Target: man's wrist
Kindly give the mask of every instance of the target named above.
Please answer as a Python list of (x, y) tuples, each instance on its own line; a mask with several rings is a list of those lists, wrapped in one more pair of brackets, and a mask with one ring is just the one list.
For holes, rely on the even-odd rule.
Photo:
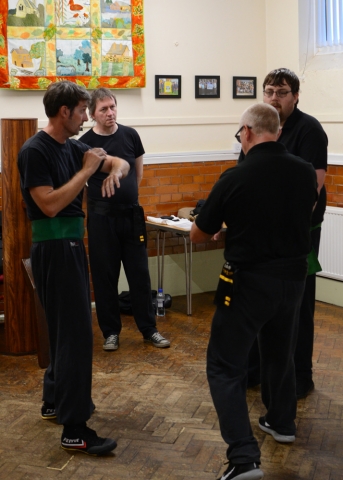
[(109, 175), (114, 175), (119, 177), (120, 179), (122, 176), (122, 171), (117, 165), (116, 167), (112, 167), (112, 169), (110, 171)]

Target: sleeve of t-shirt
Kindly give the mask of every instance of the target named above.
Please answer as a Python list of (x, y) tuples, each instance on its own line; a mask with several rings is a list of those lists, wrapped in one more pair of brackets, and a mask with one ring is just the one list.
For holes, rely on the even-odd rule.
[(28, 148), (21, 152), (20, 157), (20, 168), (22, 176), (23, 182), (23, 187), (27, 189), (39, 186), (53, 186), (53, 182), (51, 176), (49, 165), (45, 157), (38, 149)]
[(327, 143), (328, 145), (327, 137), (325, 133), (322, 128), (318, 128), (314, 127), (305, 134), (302, 139), (300, 143), (297, 155), (313, 165), (316, 170), (322, 169), (327, 170)]
[(198, 228), (207, 234), (212, 235), (218, 232), (221, 228), (224, 220), (223, 215), (223, 199), (221, 193), (221, 186), (222, 182), (219, 180), (214, 186), (207, 199), (205, 203), (202, 207), (200, 213), (196, 216), (195, 222)]
[(141, 139), (138, 133), (135, 129), (132, 129), (132, 136), (134, 145), (135, 157), (136, 158), (137, 158), (143, 155), (145, 152)]
[(77, 146), (83, 155), (87, 150), (88, 150), (92, 148), (92, 147), (88, 145), (86, 141), (82, 141), (79, 139), (77, 140), (73, 140), (73, 141)]

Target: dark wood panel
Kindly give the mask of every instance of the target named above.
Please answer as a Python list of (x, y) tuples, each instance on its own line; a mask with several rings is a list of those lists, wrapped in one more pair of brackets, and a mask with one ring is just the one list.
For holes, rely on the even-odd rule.
[(36, 338), (34, 325), (35, 317), (35, 311), (25, 279), (21, 263), (22, 259), (30, 256), (31, 236), (30, 224), (27, 218), (20, 190), (20, 180), (17, 165), (18, 152), (25, 141), (37, 132), (37, 119), (1, 119), (2, 182), (3, 208), (2, 212), (3, 222), (3, 250), (4, 284), (5, 339), (5, 352), (15, 354), (21, 354), (31, 352), (36, 349)]

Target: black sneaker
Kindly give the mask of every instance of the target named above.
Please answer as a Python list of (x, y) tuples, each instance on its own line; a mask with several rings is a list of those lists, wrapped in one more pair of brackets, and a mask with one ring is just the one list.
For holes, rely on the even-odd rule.
[(312, 379), (307, 378), (297, 378), (296, 381), (296, 395), (298, 400), (301, 399), (306, 398), (314, 389), (314, 383)]
[(61, 439), (61, 447), (66, 450), (73, 451), (79, 451), (88, 455), (99, 456), (107, 454), (116, 448), (117, 444), (115, 440), (108, 438), (104, 438), (98, 437), (95, 431), (85, 426), (66, 427), (65, 425)]
[(117, 335), (109, 335), (111, 336), (107, 337), (103, 345), (103, 349), (107, 351), (114, 351), (118, 349), (119, 345), (119, 336)]
[(229, 465), (227, 469), (218, 480), (229, 480), (233, 479), (238, 480), (258, 480), (263, 478), (264, 474), (263, 472), (256, 463), (234, 464), (230, 461)]
[(170, 346), (170, 341), (165, 338), (158, 332), (157, 332), (149, 336), (144, 338), (144, 342), (150, 343), (154, 346), (158, 348), (165, 348)]
[(41, 408), (41, 416), (44, 420), (47, 419), (51, 420), (57, 418), (55, 407), (55, 405), (54, 404), (50, 404), (46, 402), (44, 402)]
[(271, 426), (266, 421), (264, 416), (259, 418), (259, 425), (260, 429), (269, 434), (272, 435), (275, 440), (281, 443), (291, 443), (295, 441), (295, 435), (286, 435), (276, 432), (278, 431), (273, 430)]

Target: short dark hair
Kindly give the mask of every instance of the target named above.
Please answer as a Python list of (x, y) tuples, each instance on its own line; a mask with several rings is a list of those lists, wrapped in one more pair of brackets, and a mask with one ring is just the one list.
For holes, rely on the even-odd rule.
[(296, 74), (292, 71), (286, 68), (281, 68), (270, 71), (267, 75), (264, 80), (263, 85), (263, 91), (266, 85), (281, 86), (285, 81), (289, 85), (293, 94), (298, 93), (300, 88), (300, 83), (299, 79)]
[(90, 115), (94, 115), (95, 109), (96, 109), (96, 105), (98, 100), (102, 100), (105, 98), (113, 98), (114, 101), (117, 106), (117, 100), (115, 96), (110, 89), (102, 87), (100, 87), (92, 92), (90, 101), (89, 106), (89, 111)]
[(48, 118), (56, 117), (61, 107), (65, 106), (70, 109), (70, 115), (72, 115), (73, 111), (80, 101), (85, 100), (89, 103), (90, 95), (85, 88), (69, 81), (61, 81), (50, 84), (43, 98), (43, 103), (45, 108), (45, 112)]

